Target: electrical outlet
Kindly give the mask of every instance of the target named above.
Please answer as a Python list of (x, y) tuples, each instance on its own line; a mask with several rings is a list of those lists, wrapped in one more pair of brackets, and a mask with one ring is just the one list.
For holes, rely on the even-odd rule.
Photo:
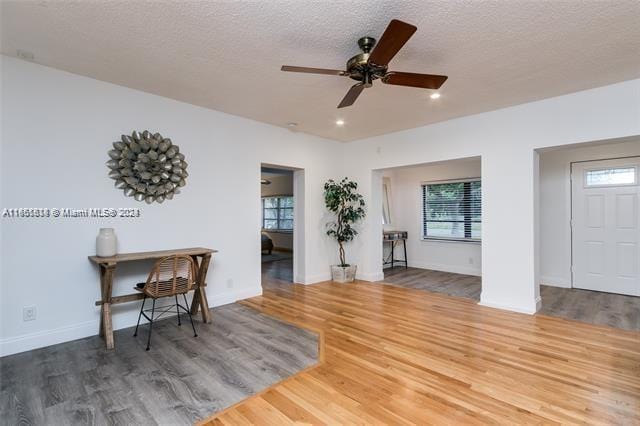
[(24, 60), (30, 61), (34, 61), (34, 54), (31, 52), (19, 49), (17, 49), (16, 54), (17, 57)]
[(474, 259), (471, 257), (468, 258), (468, 263), (470, 264), (474, 264)]
[(23, 321), (32, 321), (36, 319), (36, 306), (30, 306), (28, 307), (24, 307), (23, 310)]
[(228, 289), (234, 288), (233, 287), (233, 283), (234, 285), (233, 279), (229, 278), (226, 283)]

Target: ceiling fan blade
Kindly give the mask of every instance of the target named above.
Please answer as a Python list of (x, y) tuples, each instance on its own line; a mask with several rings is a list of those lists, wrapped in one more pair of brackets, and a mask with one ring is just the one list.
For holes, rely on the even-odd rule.
[(394, 85), (415, 87), (429, 89), (439, 89), (447, 79), (447, 76), (413, 73), (390, 71), (382, 79), (383, 83)]
[(364, 89), (365, 87), (363, 83), (359, 83), (352, 86), (347, 93), (338, 106), (338, 108), (342, 108), (350, 106), (354, 103)]
[(316, 68), (291, 66), (284, 65), (281, 67), (281, 71), (295, 72), (308, 73), (330, 75), (345, 76), (349, 74), (345, 71), (339, 70)]
[(378, 43), (375, 46), (369, 57), (368, 62), (382, 67), (386, 66), (416, 31), (417, 27), (407, 23), (394, 19), (389, 24)]

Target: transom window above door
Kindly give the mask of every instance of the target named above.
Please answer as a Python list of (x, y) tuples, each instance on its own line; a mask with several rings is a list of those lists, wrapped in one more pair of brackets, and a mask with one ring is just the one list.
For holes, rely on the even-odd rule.
[(481, 181), (477, 179), (460, 180), (432, 183), (426, 183), (422, 185), (422, 208), (423, 212), (422, 235), (423, 239), (431, 239), (469, 241), (479, 241), (481, 237)]
[(631, 166), (629, 167), (619, 167), (587, 170), (585, 173), (585, 187), (604, 186), (636, 185), (637, 181), (636, 173), (637, 173), (636, 167)]
[(284, 231), (289, 232), (293, 231), (293, 213), (294, 203), (293, 196), (288, 195), (286, 196), (268, 196), (262, 198), (262, 226), (263, 230), (272, 231)]

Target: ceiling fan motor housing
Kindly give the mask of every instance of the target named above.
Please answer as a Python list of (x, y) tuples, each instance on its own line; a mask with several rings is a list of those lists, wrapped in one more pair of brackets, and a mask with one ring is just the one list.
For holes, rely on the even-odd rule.
[(383, 77), (387, 71), (387, 66), (378, 66), (368, 62), (371, 50), (372, 50), (376, 43), (375, 37), (363, 37), (358, 40), (358, 45), (363, 52), (349, 59), (346, 66), (347, 72), (350, 78), (364, 83), (365, 87), (370, 87), (373, 80)]

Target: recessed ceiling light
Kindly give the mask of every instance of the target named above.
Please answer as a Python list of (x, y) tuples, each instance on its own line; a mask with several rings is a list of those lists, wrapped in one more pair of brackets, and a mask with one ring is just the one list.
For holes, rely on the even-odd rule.
[(287, 127), (292, 128), (296, 128), (298, 125), (298, 123), (294, 122), (289, 122), (285, 125), (287, 125)]
[(335, 124), (338, 126), (343, 126), (345, 124), (344, 120), (340, 119), (336, 120)]
[(431, 99), (436, 99), (440, 98), (441, 95), (437, 92), (433, 93), (430, 96)]

